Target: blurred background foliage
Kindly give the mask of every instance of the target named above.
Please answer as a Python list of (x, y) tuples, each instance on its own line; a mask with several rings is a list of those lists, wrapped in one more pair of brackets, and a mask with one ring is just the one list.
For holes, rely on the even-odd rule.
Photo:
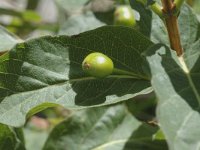
[[(20, 40), (22, 41), (28, 39), (46, 35), (73, 35), (105, 25), (113, 25), (113, 13), (118, 5), (129, 5), (129, 0), (0, 0), (0, 46), (0, 55), (2, 49), (6, 51), (12, 47), (16, 43)], [(50, 108), (37, 114), (30, 118), (28, 120), (23, 130), (27, 149), (32, 150), (41, 149), (49, 133), (53, 127), (71, 115), (72, 111), (64, 109), (60, 106), (55, 108)], [(156, 125), (155, 116), (155, 110), (156, 100), (153, 93), (146, 96), (135, 98), (134, 101), (130, 100), (126, 102), (129, 110), (136, 118), (149, 124)], [(187, 0), (187, 2), (197, 14), (200, 21), (200, 0)], [(139, 21), (140, 17), (137, 12), (133, 10), (137, 21)], [(6, 32), (6, 39), (4, 35)], [(11, 40), (7, 40), (8, 37)]]
[[(129, 4), (129, 0), (66, 0), (0, 0), (0, 24), (8, 30), (13, 33), (19, 36), (20, 38), (25, 39), (36, 37), (43, 35), (47, 35), (66, 34), (70, 35), (93, 29), (103, 25), (109, 24), (113, 24), (113, 13), (116, 7), (121, 4)], [(197, 14), (198, 18), (200, 19), (200, 0), (187, 0), (187, 2), (194, 10)], [(136, 20), (139, 20), (139, 16), (137, 12), (135, 12)]]

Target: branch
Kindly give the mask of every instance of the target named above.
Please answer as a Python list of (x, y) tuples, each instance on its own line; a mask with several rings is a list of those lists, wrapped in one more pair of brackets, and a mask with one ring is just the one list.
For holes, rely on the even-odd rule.
[(162, 0), (163, 9), (163, 13), (164, 13), (166, 17), (164, 19), (165, 23), (168, 33), (170, 44), (171, 48), (176, 51), (177, 55), (180, 56), (183, 54), (183, 51), (181, 43), (179, 30), (178, 25), (177, 17), (175, 13), (175, 9), (176, 9), (174, 4), (172, 0)]

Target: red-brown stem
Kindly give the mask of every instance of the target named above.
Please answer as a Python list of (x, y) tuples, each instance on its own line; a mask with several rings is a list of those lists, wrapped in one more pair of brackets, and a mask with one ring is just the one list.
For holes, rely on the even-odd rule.
[(180, 56), (183, 54), (183, 49), (181, 45), (179, 29), (178, 26), (177, 15), (174, 14), (175, 6), (173, 2), (173, 0), (162, 0), (163, 9), (163, 13), (166, 14), (165, 22), (168, 33), (171, 48), (176, 51), (177, 55)]

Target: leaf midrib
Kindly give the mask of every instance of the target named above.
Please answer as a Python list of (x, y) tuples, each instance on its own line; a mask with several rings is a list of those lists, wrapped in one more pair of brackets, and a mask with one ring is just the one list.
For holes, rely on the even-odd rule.
[[(97, 78), (93, 77), (81, 77), (83, 78), (71, 79), (67, 80), (66, 78), (66, 81), (60, 83), (54, 84), (49, 85), (44, 87), (29, 91), (19, 92), (15, 92), (17, 93), (11, 94), (13, 95), (21, 93), (25, 93), (32, 92), (42, 89), (48, 88), (52, 86), (57, 86), (66, 84), (67, 82), (71, 83), (76, 82), (86, 81), (93, 80), (97, 80)], [(133, 76), (127, 75), (111, 75), (106, 78), (109, 78), (124, 79), (132, 79), (139, 80), (143, 80), (148, 82), (148, 81), (143, 79), (139, 79)], [(0, 87), (8, 90), (11, 90), (6, 88), (4, 88), (6, 87)]]
[[(48, 88), (52, 86), (58, 86), (63, 85), (68, 82), (70, 82), (70, 80), (69, 80), (65, 81), (65, 82), (52, 85), (38, 89), (30, 91), (27, 91), (23, 92), (23, 95), (25, 93), (32, 92), (40, 90), (45, 90), (45, 88)], [(90, 80), (92, 79), (93, 80), (97, 79), (93, 77), (84, 77), (86, 78), (77, 79), (73, 79), (73, 82), (81, 81), (85, 81), (85, 79)], [(5, 115), (7, 113), (14, 108), (18, 107), (17, 106), (22, 104), (22, 103), (19, 103), (17, 104), (13, 107), (12, 107), (4, 113), (1, 113), (0, 117), (1, 115), (1, 117)], [(134, 77), (130, 76), (125, 76), (126, 78), (129, 77), (129, 78), (133, 78), (136, 79)], [(20, 94), (18, 93), (16, 93), (11, 96), (15, 95)], [(23, 101), (23, 103), (26, 102), (27, 101)], [(20, 95), (22, 93), (22, 92), (21, 91)], [(111, 76), (110, 76), (108, 77), (113, 77)], [(71, 81), (72, 83), (72, 80)]]
[(180, 56), (179, 59), (179, 61), (183, 70), (185, 73), (188, 80), (189, 84), (191, 87), (197, 100), (199, 104), (200, 107), (200, 96), (197, 90), (193, 81), (188, 67), (187, 64), (186, 64), (184, 59), (183, 56)]

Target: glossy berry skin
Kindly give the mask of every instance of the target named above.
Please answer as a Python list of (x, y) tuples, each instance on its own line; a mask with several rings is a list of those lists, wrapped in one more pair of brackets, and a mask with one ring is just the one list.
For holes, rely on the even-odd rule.
[(120, 25), (134, 27), (136, 24), (135, 16), (133, 11), (130, 6), (122, 5), (123, 6), (119, 6), (118, 9), (117, 7), (114, 13), (114, 25)]
[(114, 68), (113, 62), (110, 58), (103, 54), (98, 52), (95, 52), (90, 54), (83, 60), (82, 65), (82, 67), (83, 71), (92, 76), (98, 78), (103, 78), (109, 75), (113, 72), (113, 68)]

